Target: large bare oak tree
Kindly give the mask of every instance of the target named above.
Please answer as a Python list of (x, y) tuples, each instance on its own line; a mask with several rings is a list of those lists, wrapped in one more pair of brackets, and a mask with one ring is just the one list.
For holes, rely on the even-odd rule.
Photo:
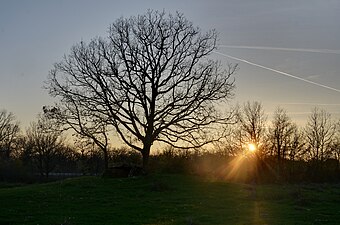
[(216, 132), (223, 125), (227, 124), (231, 115), (223, 112), (216, 104), (229, 100), (233, 93), (234, 83), (232, 76), (236, 70), (236, 66), (229, 66), (224, 67), (217, 61), (209, 58), (216, 47), (217, 35), (214, 30), (203, 32), (179, 13), (173, 15), (155, 11), (149, 11), (145, 14), (126, 19), (120, 18), (110, 26), (107, 38), (96, 38), (87, 44), (82, 42), (72, 47), (71, 52), (51, 70), (47, 85), (50, 94), (60, 100), (57, 114), (67, 120), (71, 120), (84, 129), (92, 129), (99, 126), (106, 126), (114, 128), (114, 132), (129, 146), (141, 152), (143, 159), (143, 167), (147, 165), (151, 147), (155, 141), (162, 142), (177, 147), (199, 147), (218, 139)]

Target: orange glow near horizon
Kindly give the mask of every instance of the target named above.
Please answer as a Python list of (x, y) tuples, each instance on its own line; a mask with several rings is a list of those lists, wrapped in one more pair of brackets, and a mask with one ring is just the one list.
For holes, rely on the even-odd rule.
[(256, 148), (255, 144), (249, 143), (248, 146), (249, 151), (253, 152), (257, 149)]

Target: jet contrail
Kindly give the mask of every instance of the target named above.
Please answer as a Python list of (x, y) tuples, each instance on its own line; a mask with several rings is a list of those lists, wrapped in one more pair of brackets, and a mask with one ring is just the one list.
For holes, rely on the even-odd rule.
[(245, 49), (264, 50), (271, 50), (288, 51), (303, 52), (320, 53), (339, 54), (340, 54), (340, 50), (322, 49), (312, 49), (294, 48), (286, 48), (274, 47), (256, 46), (246, 46), (228, 45), (220, 45), (217, 47), (228, 48), (241, 49)]
[(242, 62), (264, 69), (280, 74), (285, 76), (289, 77), (315, 85), (321, 87), (338, 92), (340, 93), (340, 90), (335, 88), (318, 83), (302, 78), (285, 72), (274, 69), (258, 64), (248, 61), (244, 59), (239, 58), (226, 54), (220, 52), (214, 51), (214, 53), (230, 58), (238, 61)]

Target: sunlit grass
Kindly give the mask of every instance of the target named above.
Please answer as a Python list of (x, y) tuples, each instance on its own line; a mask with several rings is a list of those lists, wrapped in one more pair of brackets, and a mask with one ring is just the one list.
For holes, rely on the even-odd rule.
[(93, 177), (76, 178), (54, 183), (47, 184), (0, 188), (0, 224), (77, 224), (81, 225), (92, 224), (134, 224), (157, 225), (196, 224), (336, 224), (340, 219), (340, 190), (338, 185), (262, 185), (232, 184), (187, 176), (173, 175), (154, 175), (146, 177), (123, 179), (104, 179)]

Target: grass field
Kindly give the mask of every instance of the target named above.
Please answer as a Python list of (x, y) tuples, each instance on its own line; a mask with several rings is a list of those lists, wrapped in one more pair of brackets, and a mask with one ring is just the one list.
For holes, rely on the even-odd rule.
[(0, 185), (0, 224), (63, 225), (106, 225), (115, 224), (128, 225), (133, 224), (156, 225), (195, 224), (199, 225), (230, 224), (339, 224), (340, 218), (340, 185), (331, 184), (279, 185), (251, 185), (212, 181), (195, 177), (176, 175), (151, 175), (146, 177), (119, 179), (104, 179), (96, 177), (84, 177), (65, 180), (52, 183), (13, 187), (5, 184)]

